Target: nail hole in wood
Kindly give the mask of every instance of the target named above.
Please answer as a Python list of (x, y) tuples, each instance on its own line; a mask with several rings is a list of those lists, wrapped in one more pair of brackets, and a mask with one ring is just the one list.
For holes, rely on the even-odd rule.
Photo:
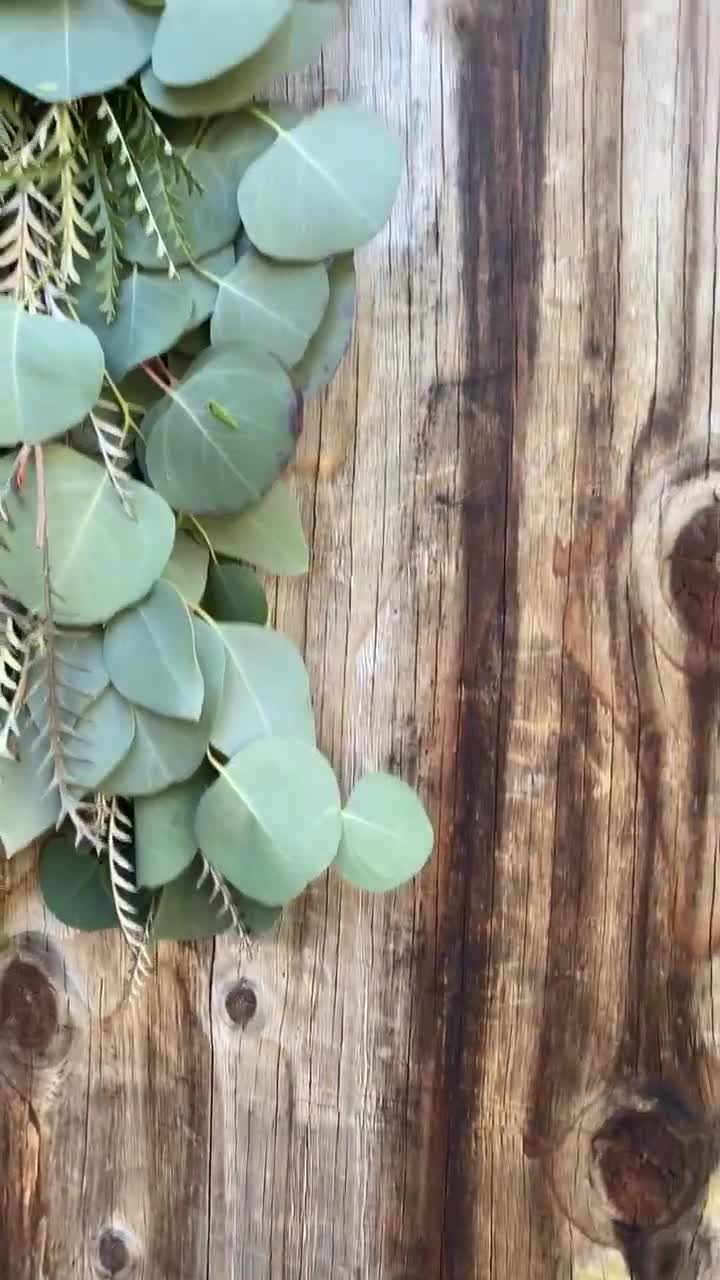
[(45, 973), (35, 965), (19, 958), (13, 960), (4, 971), (0, 985), (0, 1026), (11, 1031), (17, 1043), (24, 1051), (40, 1053), (47, 1051), (58, 1029), (58, 1016), (56, 994)]
[(688, 633), (710, 649), (720, 650), (720, 507), (707, 507), (696, 514), (677, 539), (671, 556), (670, 575), (670, 590), (679, 618)]
[(612, 1115), (592, 1139), (592, 1153), (598, 1167), (616, 1221), (626, 1226), (653, 1229), (672, 1221), (684, 1202), (692, 1172), (688, 1167), (687, 1153), (681, 1137), (670, 1129), (661, 1115), (656, 1110), (640, 1111), (625, 1109)]
[(258, 1006), (257, 992), (253, 984), (246, 979), (241, 979), (230, 987), (225, 997), (225, 1008), (231, 1023), (241, 1031), (245, 1031), (257, 1014)]

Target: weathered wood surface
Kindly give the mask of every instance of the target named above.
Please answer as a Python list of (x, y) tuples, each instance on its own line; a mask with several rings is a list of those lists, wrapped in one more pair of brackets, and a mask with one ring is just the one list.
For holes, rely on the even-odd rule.
[(720, 1192), (713, 1178), (720, 1094), (716, 881), (720, 807), (719, 694), (720, 400), (717, 316), (720, 8), (714, 0), (465, 0), (463, 30), (427, 29), (416, 2), (353, 0), (348, 30), (301, 89), (314, 100), (357, 95), (394, 121), (406, 136), (406, 183), (388, 235), (365, 254), (358, 334), (340, 381), (308, 420), (296, 477), (315, 554), (309, 582), (278, 588), (278, 622), (306, 645), (322, 733), (348, 785), (357, 767), (390, 765), (421, 785), (438, 826), (438, 855), (418, 884), (388, 900), (369, 900), (331, 882), (316, 888), (248, 965), (230, 942), (162, 950), (144, 1004), (115, 1018), (123, 959), (115, 940), (66, 937), (38, 906), (29, 858), (4, 869), (3, 925), (11, 937), (0, 982), (1, 1275), (17, 1280), (123, 1275), (141, 1280), (618, 1280), (694, 1280), (720, 1274)]

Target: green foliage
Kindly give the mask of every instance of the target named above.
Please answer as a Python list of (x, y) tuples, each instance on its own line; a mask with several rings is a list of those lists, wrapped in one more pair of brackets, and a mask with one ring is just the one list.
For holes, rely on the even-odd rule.
[(282, 478), (302, 424), (302, 400), (330, 381), (351, 340), (355, 303), (354, 250), (383, 228), (400, 179), (400, 149), (381, 123), (357, 107), (330, 106), (304, 119), (293, 107), (256, 102), (271, 81), (315, 56), (338, 19), (332, 0), (172, 0), (1, 0), (0, 9), (0, 681), (0, 839), (8, 857), (56, 828), (41, 854), (40, 881), (47, 906), (67, 925), (89, 930), (119, 927), (131, 952), (130, 995), (149, 972), (152, 939), (193, 939), (231, 931), (243, 938), (273, 928), (282, 907), (333, 864), (346, 880), (374, 891), (393, 888), (417, 872), (429, 855), (433, 835), (417, 797), (398, 780), (379, 775), (359, 783), (343, 811), (333, 770), (316, 747), (308, 674), (298, 649), (271, 627), (264, 585), (252, 568), (276, 575), (306, 573), (309, 555), (296, 500)]

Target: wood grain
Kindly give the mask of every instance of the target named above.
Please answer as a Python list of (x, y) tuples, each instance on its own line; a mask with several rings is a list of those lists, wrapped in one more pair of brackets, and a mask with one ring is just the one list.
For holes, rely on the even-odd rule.
[(352, 0), (346, 29), (314, 72), (289, 87), (306, 102), (359, 97), (391, 120), (406, 140), (404, 187), (389, 231), (361, 256), (362, 293), (353, 348), (334, 387), (307, 415), (295, 480), (314, 554), (308, 581), (278, 584), (277, 622), (305, 646), (322, 737), (347, 789), (360, 769), (390, 766), (422, 789), (439, 832), (436, 858), (418, 882), (386, 900), (361, 896), (331, 880), (314, 888), (249, 962), (231, 942), (161, 949), (144, 1004), (117, 1015), (123, 959), (115, 939), (71, 937), (42, 911), (28, 856), (3, 868), (2, 925), (11, 940), (0, 956), (0, 1064), (3, 1275), (21, 1280), (123, 1275), (138, 1280), (704, 1280), (720, 1271), (718, 960), (720, 443), (717, 295), (720, 120), (720, 8), (709, 0), (467, 0), (452, 13), (395, 0)]

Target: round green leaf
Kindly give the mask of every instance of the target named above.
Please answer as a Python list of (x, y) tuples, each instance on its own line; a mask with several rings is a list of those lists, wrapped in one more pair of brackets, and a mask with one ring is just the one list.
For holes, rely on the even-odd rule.
[(280, 737), (315, 745), (315, 730), (308, 676), (301, 654), (288, 638), (281, 633), (262, 626), (240, 623), (222, 623), (217, 629), (226, 650), (225, 675), (221, 703), (210, 733), (213, 747), (229, 757), (256, 739), (263, 737)]
[(131, 748), (135, 731), (134, 717), (129, 705), (114, 688), (108, 687), (81, 715), (66, 738), (64, 757), (70, 782), (77, 790), (90, 791), (97, 789), (127, 755)]
[[(55, 695), (60, 709), (71, 721), (81, 715), (109, 685), (109, 677), (103, 659), (102, 633), (99, 629), (91, 632), (57, 631), (54, 643), (54, 659), (56, 682)], [(40, 726), (46, 722), (45, 710), (47, 698), (47, 657), (43, 654), (34, 660), (29, 672), (27, 705), (36, 725)]]
[[(44, 449), (48, 545), (54, 617), (56, 624), (83, 627), (104, 621), (145, 595), (162, 572), (173, 546), (175, 527), (174, 515), (163, 499), (145, 485), (128, 478), (127, 483), (136, 518), (128, 519), (103, 468), (78, 452), (55, 443)], [(3, 526), (0, 547), (0, 577), (8, 595), (38, 614), (44, 609), (43, 553), (36, 540), (37, 480), (35, 465), (29, 463), (21, 492), (8, 498), (9, 525)], [(0, 485), (6, 483), (12, 466), (10, 458), (0, 459)]]
[(190, 865), (197, 851), (197, 843), (194, 826), (196, 809), (202, 795), (215, 776), (209, 766), (203, 766), (192, 778), (156, 794), (137, 798), (134, 804), (134, 828), (137, 883), (148, 888), (155, 888), (174, 880)]
[(418, 797), (410, 787), (398, 778), (379, 773), (362, 778), (356, 785), (342, 814), (342, 836), (335, 866), (342, 877), (356, 887), (374, 892), (384, 892), (394, 889), (416, 875), (429, 859), (433, 844), (433, 828)]
[(159, 273), (144, 272), (134, 267), (122, 281), (118, 292), (116, 316), (110, 325), (100, 309), (101, 300), (94, 286), (94, 267), (84, 273), (84, 285), (76, 292), (76, 305), (79, 317), (95, 334), (103, 350), (108, 371), (116, 382), (143, 362), (170, 348), (191, 323), (194, 311), (194, 294), (192, 282), (181, 275), (173, 280)]
[[(85, 325), (26, 312), (13, 300), (0, 298), (0, 348), (4, 353), (0, 371), (0, 446), (11, 446), (21, 442), (35, 444), (62, 433), (79, 422), (94, 406), (100, 394), (104, 371), (103, 353), (97, 338)], [(5, 11), (0, 3), (0, 15)]]
[[(233, 246), (229, 245), (214, 254), (209, 255), (193, 265), (181, 268), (178, 274), (182, 285), (189, 293), (192, 304), (190, 323), (191, 331), (195, 332), (211, 317), (217, 301), (219, 283), (235, 266), (235, 255)], [(190, 353), (195, 354), (209, 345), (205, 340), (200, 347)]]
[(161, 716), (194, 721), (200, 718), (204, 700), (204, 683), (196, 652), (193, 622), (177, 590), (168, 582), (159, 580), (145, 599), (134, 607), (114, 617), (106, 629), (104, 644), (104, 660), (112, 682), (123, 696), (137, 705)]
[(290, 371), (291, 381), (305, 399), (318, 391), (328, 383), (334, 375), (351, 341), (355, 310), (356, 288), (354, 263), (352, 253), (335, 258), (328, 270), (330, 293), (329, 302), (319, 327), (311, 339), (303, 357)]
[(205, 593), (208, 574), (209, 554), (207, 546), (201, 544), (186, 532), (181, 530), (176, 533), (173, 551), (163, 574), (164, 579), (172, 584), (184, 600), (191, 604), (198, 604)]
[(309, 554), (295, 495), (279, 480), (261, 499), (236, 516), (205, 517), (199, 522), (204, 533), (216, 553), (248, 562), (269, 573), (286, 576), (301, 575), (307, 572), (309, 565)]
[(209, 571), (207, 590), (203, 607), (215, 620), (222, 622), (251, 623), (264, 626), (268, 618), (268, 603), (262, 585), (251, 569), (235, 564), (212, 564)]
[(270, 738), (251, 744), (232, 759), (200, 801), (196, 817), (196, 832), (199, 844), (209, 861), (242, 893), (269, 906), (281, 905), (298, 895), (310, 881), (325, 871), (336, 854), (341, 830), (338, 786), (330, 765), (316, 749), (306, 743)]
[(46, 906), (64, 925), (89, 932), (113, 928), (118, 924), (113, 900), (106, 887), (103, 867), (95, 855), (77, 849), (68, 837), (58, 837), (49, 842), (42, 850), (39, 863), (40, 886)]
[(153, 70), (160, 81), (172, 86), (188, 86), (213, 79), (256, 52), (270, 37), (290, 11), (292, 0), (241, 0), (206, 0), (200, 7), (195, 0), (172, 0), (161, 16), (152, 53)]
[(221, 696), (224, 673), (225, 653), (222, 641), (215, 630), (196, 618), (193, 622), (197, 655), (205, 686), (205, 696), (201, 717), (198, 723), (168, 719), (138, 707), (134, 707), (135, 735), (132, 748), (119, 768), (102, 785), (104, 793), (128, 796), (148, 796), (189, 778), (197, 771), (204, 760), (212, 725), (216, 716)]
[(183, 88), (172, 88), (162, 83), (150, 67), (142, 74), (142, 87), (147, 100), (156, 109), (173, 117), (205, 117), (233, 111), (251, 100), (265, 87), (280, 76), (303, 68), (313, 61), (324, 43), (332, 33), (338, 17), (338, 5), (320, 0), (297, 0), (289, 14), (266, 43), (252, 56), (244, 59), (220, 76)]
[(142, 12), (120, 0), (3, 0), (0, 4), (0, 76), (45, 102), (64, 102), (101, 93), (126, 82), (149, 60), (157, 23), (157, 17)]
[(46, 761), (47, 749), (45, 742), (38, 741), (37, 729), (28, 717), (23, 727), (18, 745), (17, 761), (0, 756), (0, 845), (8, 858), (24, 849), (56, 824), (60, 817), (61, 806), (57, 790), (52, 784), (53, 773), (52, 765)]
[(242, 342), (275, 355), (285, 366), (292, 366), (302, 358), (310, 340), (320, 324), (329, 300), (328, 274), (321, 264), (307, 265), (285, 265), (269, 262), (251, 250), (242, 256), (233, 269), (220, 283), (219, 294), (211, 322), (211, 342), (216, 346), (225, 343)]
[[(237, 234), (239, 223), (236, 195), (237, 184), (233, 167), (227, 164), (223, 151), (210, 151), (203, 141), (198, 147), (193, 143), (177, 147), (180, 157), (184, 160), (201, 190), (188, 191), (186, 184), (180, 184), (175, 192), (177, 211), (183, 230), (182, 244), (167, 226), (162, 196), (157, 187), (152, 170), (145, 170), (139, 161), (139, 173), (151, 209), (159, 226), (164, 230), (167, 248), (176, 267), (201, 259), (230, 244)], [(165, 266), (158, 258), (156, 237), (146, 233), (144, 222), (136, 215), (126, 223), (122, 255), (129, 261), (149, 269)]]
[[(278, 136), (276, 142), (251, 165), (241, 180), (238, 191), (239, 211), (247, 234), (259, 252), (281, 260), (316, 261), (357, 248), (372, 238), (388, 220), (399, 184), (401, 169), (401, 150), (398, 142), (378, 119), (358, 107), (337, 104), (325, 108), (289, 131), (273, 120)], [(264, 121), (273, 117), (263, 114)]]
[(211, 350), (195, 362), (184, 379), (169, 389), (165, 398), (145, 417), (148, 430), (145, 464), (152, 484), (174, 508), (193, 513), (234, 513), (261, 497), (288, 461), (294, 449), (298, 419), (297, 397), (283, 368), (270, 356), (239, 345)]
[(212, 900), (213, 886), (209, 878), (199, 885), (203, 865), (199, 859), (163, 888), (154, 923), (153, 936), (159, 940), (193, 941), (218, 935), (227, 931), (232, 923), (218, 896)]

